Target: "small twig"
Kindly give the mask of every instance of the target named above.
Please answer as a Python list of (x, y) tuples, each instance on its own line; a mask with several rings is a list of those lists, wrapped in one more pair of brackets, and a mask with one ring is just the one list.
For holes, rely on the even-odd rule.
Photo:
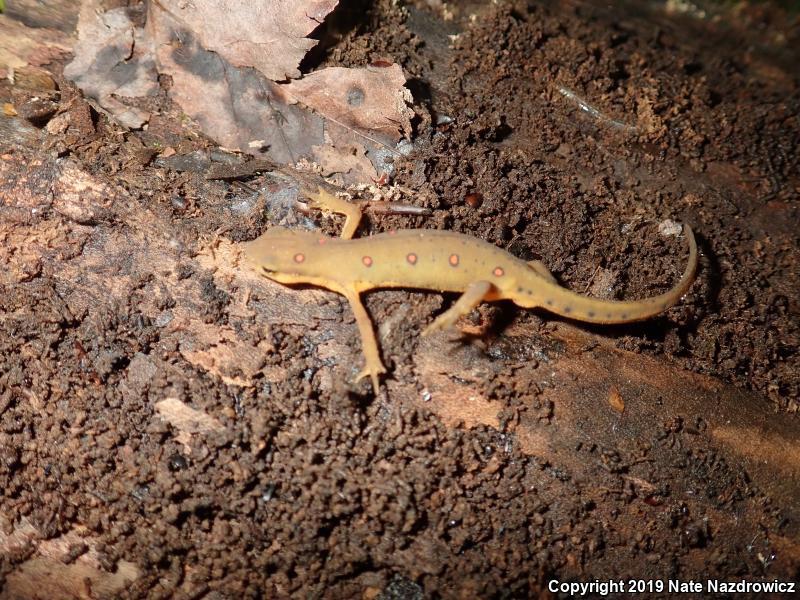
[(596, 107), (592, 105), (573, 91), (568, 88), (559, 85), (556, 89), (563, 96), (577, 105), (579, 109), (598, 121), (613, 128), (629, 132), (638, 132), (638, 127), (624, 123), (611, 118)]
[(587, 283), (585, 288), (583, 292), (585, 295), (588, 292), (595, 278), (601, 267), (599, 265), (595, 270)]
[(324, 115), (320, 114), (324, 120), (328, 120), (350, 131), (356, 135), (383, 147), (398, 158), (404, 156), (394, 148), (383, 142), (364, 133), (353, 127), (339, 121), (327, 115)]
[(368, 200), (363, 203), (370, 212), (376, 214), (403, 214), (419, 216), (429, 216), (431, 213), (430, 209), (396, 202)]

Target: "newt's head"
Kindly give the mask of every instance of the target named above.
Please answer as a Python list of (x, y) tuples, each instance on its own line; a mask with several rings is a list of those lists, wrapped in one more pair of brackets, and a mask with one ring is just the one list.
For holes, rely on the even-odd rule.
[(280, 275), (300, 273), (304, 271), (303, 267), (308, 257), (308, 251), (316, 249), (320, 235), (311, 232), (292, 230), (281, 227), (273, 227), (256, 239), (250, 242), (243, 243), (242, 247), (248, 260), (257, 267), (260, 272), (268, 277), (280, 280)]

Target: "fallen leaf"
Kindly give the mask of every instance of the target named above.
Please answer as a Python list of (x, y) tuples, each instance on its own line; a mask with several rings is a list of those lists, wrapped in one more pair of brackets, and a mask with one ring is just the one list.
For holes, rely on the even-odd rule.
[(36, 67), (48, 64), (66, 56), (72, 51), (72, 44), (68, 35), (54, 29), (44, 28), (31, 28), (5, 15), (0, 14), (0, 78), (4, 79), (14, 74), (14, 72), (29, 65)]
[[(363, 68), (326, 68), (289, 83), (278, 82), (301, 75), (297, 66), (315, 41), (307, 37), (335, 7), (338, 0), (269, 0), (257, 6), (239, 1), (219, 4), (202, 0), (192, 3), (173, 0), (149, 3), (145, 33), (135, 27), (124, 7), (97, 15), (92, 0), (83, 6), (79, 28), (82, 38), (74, 60), (65, 72), (125, 125), (139, 127), (148, 115), (126, 107), (115, 98), (119, 95), (135, 96), (152, 93), (151, 61), (160, 73), (171, 77), (170, 95), (184, 113), (196, 121), (204, 132), (224, 147), (254, 154), (278, 164), (316, 163), (326, 175), (336, 175), (339, 183), (369, 183), (388, 171), (392, 159), (400, 155), (396, 143), (411, 134), (411, 98), (401, 66), (385, 62)], [(123, 64), (129, 65), (129, 72), (119, 70)]]
[(184, 34), (190, 34), (201, 47), (218, 54), (234, 67), (254, 67), (270, 80), (278, 81), (300, 77), (298, 67), (305, 54), (318, 43), (307, 37), (338, 4), (338, 0), (274, 0), (256, 3), (245, 0), (230, 0), (223, 2), (208, 0), (195, 0), (189, 3), (182, 0), (162, 0), (150, 3), (148, 21), (164, 18), (167, 13), (176, 26), (176, 35), (183, 38)]
[(15, 88), (33, 91), (55, 91), (57, 86), (51, 75), (45, 69), (31, 65), (15, 68), (13, 79)]
[(204, 49), (190, 32), (179, 31), (179, 24), (167, 14), (160, 13), (152, 8), (147, 26), (155, 45), (155, 54), (159, 71), (172, 77), (171, 96), (184, 112), (199, 123), (204, 132), (225, 147), (261, 155), (281, 164), (294, 163), (303, 156), (310, 156), (312, 146), (324, 143), (323, 122), (320, 117), (299, 106), (291, 106), (279, 86), (251, 68), (236, 68), (216, 53)]
[(333, 67), (320, 70), (296, 81), (280, 86), (292, 101), (303, 104), (322, 116), (325, 122), (325, 144), (313, 146), (312, 158), (322, 167), (323, 175), (328, 176), (338, 173), (349, 175), (339, 183), (373, 181), (378, 179), (379, 173), (385, 171), (388, 160), (399, 154), (394, 146), (402, 137), (410, 135), (413, 112), (408, 106), (413, 100), (409, 90), (404, 87), (406, 79), (399, 65), (391, 64), (384, 67), (349, 68)]
[(78, 41), (74, 49), (75, 58), (64, 67), (64, 76), (73, 81), (81, 88), (86, 96), (94, 99), (119, 122), (130, 128), (139, 128), (149, 120), (149, 112), (122, 103), (117, 97), (141, 97), (154, 94), (158, 90), (157, 77), (152, 48), (142, 29), (135, 27), (130, 14), (131, 9), (122, 7), (102, 12), (94, 1), (87, 1), (82, 4), (78, 25)]
[(345, 173), (352, 175), (354, 179), (364, 181), (375, 180), (378, 176), (376, 169), (367, 156), (365, 146), (355, 143), (348, 146), (335, 146), (331, 143), (320, 145), (312, 147), (314, 161), (322, 168), (321, 173), (324, 177), (330, 177), (336, 174)]
[(403, 135), (411, 134), (411, 119), (414, 113), (407, 105), (413, 101), (410, 91), (404, 87), (406, 79), (399, 65), (393, 64), (387, 67), (346, 68), (334, 67), (323, 69), (281, 87), (291, 99), (311, 108), (328, 119), (347, 128), (367, 132), (371, 135), (397, 142)]

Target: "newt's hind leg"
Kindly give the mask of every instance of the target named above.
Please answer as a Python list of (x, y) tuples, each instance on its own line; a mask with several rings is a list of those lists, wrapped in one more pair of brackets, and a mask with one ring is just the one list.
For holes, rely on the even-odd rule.
[(460, 317), (467, 314), (485, 299), (488, 294), (492, 291), (493, 285), (487, 281), (477, 281), (468, 285), (466, 289), (453, 306), (439, 316), (429, 325), (423, 330), (422, 335), (424, 336), (434, 332), (452, 327), (458, 319)]
[(362, 216), (362, 211), (359, 205), (347, 201), (332, 194), (320, 187), (317, 190), (314, 194), (307, 194), (310, 206), (319, 210), (339, 214), (345, 216), (345, 222), (341, 234), (341, 238), (346, 239), (351, 239), (358, 227)]
[(387, 371), (381, 361), (377, 342), (371, 320), (361, 301), (359, 291), (342, 289), (341, 293), (348, 299), (354, 314), (362, 342), (362, 348), (366, 362), (365, 366), (356, 378), (356, 383), (368, 375), (371, 379), (375, 394), (379, 394), (380, 388), (379, 376)]
[(559, 284), (555, 278), (542, 261), (536, 260), (527, 261), (527, 265), (535, 272), (540, 276), (552, 283)]

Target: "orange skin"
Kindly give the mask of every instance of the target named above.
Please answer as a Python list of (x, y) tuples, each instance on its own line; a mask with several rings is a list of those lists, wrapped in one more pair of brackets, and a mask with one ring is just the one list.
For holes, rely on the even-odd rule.
[(689, 248), (688, 264), (679, 282), (664, 294), (640, 300), (610, 301), (583, 296), (559, 286), (544, 265), (537, 261), (526, 262), (480, 239), (453, 232), (417, 229), (392, 231), (360, 239), (350, 239), (358, 224), (361, 209), (320, 189), (312, 198), (312, 206), (348, 215), (341, 238), (332, 238), (314, 233), (275, 227), (253, 241), (243, 244), (245, 255), (266, 277), (284, 284), (309, 284), (329, 289), (343, 295), (349, 300), (360, 332), (366, 365), (356, 380), (370, 376), (376, 395), (379, 391), (379, 376), (386, 372), (381, 360), (371, 321), (360, 299), (361, 292), (379, 288), (413, 288), (444, 292), (462, 292), (461, 296), (453, 306), (437, 318), (424, 330), (423, 335), (453, 326), (458, 318), (468, 313), (482, 301), (510, 300), (523, 308), (541, 308), (572, 320), (604, 324), (630, 323), (656, 316), (677, 303), (692, 284), (697, 264), (697, 248), (691, 228), (683, 225)]

